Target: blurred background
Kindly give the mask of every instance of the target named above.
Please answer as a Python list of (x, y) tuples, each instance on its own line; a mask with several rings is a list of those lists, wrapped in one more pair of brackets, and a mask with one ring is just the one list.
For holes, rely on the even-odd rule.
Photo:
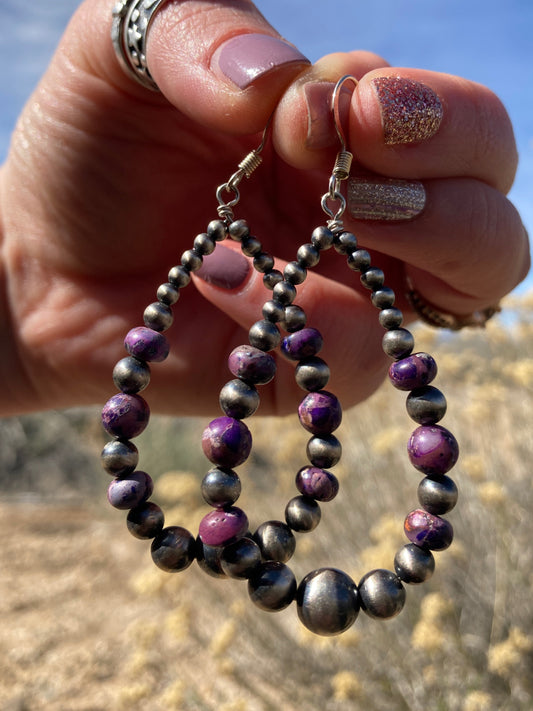
[[(166, 575), (152, 565), (148, 545), (129, 536), (121, 513), (108, 508), (105, 493), (109, 478), (101, 470), (98, 455), (105, 441), (95, 411), (77, 410), (6, 419), (0, 422), (0, 659), (0, 707), (6, 711), (108, 711), (112, 710), (323, 711), (531, 711), (533, 707), (533, 488), (530, 463), (533, 459), (533, 333), (531, 277), (505, 302), (505, 316), (493, 319), (484, 332), (465, 331), (452, 336), (421, 327), (416, 330), (417, 349), (433, 352), (441, 368), (436, 385), (446, 393), (451, 408), (443, 424), (457, 434), (463, 455), (452, 475), (460, 486), (461, 500), (449, 517), (456, 530), (451, 549), (438, 555), (435, 576), (421, 587), (409, 586), (406, 607), (397, 619), (381, 623), (361, 615), (351, 630), (336, 638), (313, 637), (298, 622), (294, 607), (275, 615), (254, 609), (243, 582), (212, 580), (194, 566), (184, 574)], [(533, 4), (527, 0), (461, 0), (375, 0), (369, 4), (351, 0), (260, 0), (257, 4), (274, 26), (313, 60), (329, 52), (358, 48), (376, 51), (394, 65), (419, 67), (461, 75), (488, 85), (503, 99), (515, 127), (521, 162), (511, 197), (532, 233), (533, 123)], [(373, 567), (391, 568), (395, 553), (405, 542), (401, 527), (406, 513), (416, 506), (417, 475), (406, 461), (405, 444), (412, 429), (401, 395), (386, 383), (369, 401), (347, 413), (338, 435), (344, 444), (343, 460), (335, 469), (343, 494), (322, 507), (323, 519), (316, 534), (300, 535), (293, 567), (298, 579), (313, 568), (329, 565), (343, 569), (356, 580)], [(2, 35), (0, 46), (0, 160), (5, 157), (15, 119), (45, 66), (78, 0), (0, 0)], [(164, 506), (168, 522), (196, 530), (205, 510), (198, 490), (206, 465), (197, 445), (205, 422), (157, 417), (138, 441), (143, 465), (156, 479), (155, 499)], [(254, 421), (254, 456), (239, 472), (246, 485), (241, 502), (256, 524), (267, 518), (283, 518), (284, 503), (294, 495), (294, 473), (305, 464), (305, 433), (289, 418)]]

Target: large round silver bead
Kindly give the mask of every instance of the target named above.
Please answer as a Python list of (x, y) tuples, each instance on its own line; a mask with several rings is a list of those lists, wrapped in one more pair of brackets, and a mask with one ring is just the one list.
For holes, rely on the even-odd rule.
[(383, 569), (376, 569), (363, 576), (358, 586), (361, 609), (372, 618), (385, 619), (396, 616), (403, 608), (405, 601), (405, 590), (398, 576), (391, 571)]
[(332, 568), (323, 568), (311, 572), (301, 581), (296, 596), (298, 616), (305, 627), (316, 634), (327, 636), (337, 635), (348, 629), (355, 621), (359, 612), (359, 600), (357, 588), (354, 582), (345, 572)]

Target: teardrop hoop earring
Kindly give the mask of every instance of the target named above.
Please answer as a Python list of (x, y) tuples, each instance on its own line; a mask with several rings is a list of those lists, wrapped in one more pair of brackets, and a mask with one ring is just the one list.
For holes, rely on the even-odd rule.
[[(353, 157), (347, 148), (339, 116), (339, 94), (346, 82), (358, 83), (349, 75), (338, 81), (332, 97), (332, 109), (341, 146), (321, 205), (329, 219), (313, 231), (309, 242), (301, 245), (282, 273), (274, 268), (274, 261), (242, 219), (235, 219), (233, 209), (240, 199), (239, 183), (259, 166), (265, 140), (241, 162), (237, 171), (217, 189), (218, 219), (212, 220), (168, 274), (168, 281), (157, 288), (157, 300), (144, 310), (144, 326), (133, 328), (124, 339), (128, 355), (117, 363), (112, 376), (119, 391), (102, 408), (103, 427), (115, 438), (103, 447), (102, 464), (113, 478), (107, 496), (113, 507), (129, 510), (126, 526), (135, 537), (150, 540), (154, 563), (168, 572), (182, 571), (195, 561), (209, 575), (247, 580), (250, 599), (262, 610), (281, 611), (295, 600), (299, 619), (310, 631), (322, 635), (336, 635), (350, 628), (361, 610), (372, 618), (392, 618), (404, 608), (406, 584), (422, 583), (432, 575), (435, 563), (433, 552), (446, 549), (452, 543), (453, 527), (442, 515), (454, 508), (458, 495), (456, 485), (447, 475), (458, 459), (458, 443), (450, 431), (438, 424), (446, 412), (446, 397), (431, 384), (437, 373), (436, 363), (428, 353), (414, 353), (414, 337), (402, 326), (403, 314), (395, 305), (394, 291), (386, 286), (383, 271), (372, 265), (369, 253), (358, 247), (356, 236), (344, 229), (342, 218), (346, 205), (340, 185), (348, 178)], [(307, 326), (304, 310), (294, 303), (308, 270), (319, 264), (321, 253), (332, 247), (346, 259), (349, 269), (359, 272), (385, 331), (382, 342), (383, 351), (393, 359), (388, 375), (393, 386), (407, 392), (407, 413), (419, 425), (410, 436), (407, 449), (411, 464), (424, 475), (417, 489), (420, 507), (408, 513), (403, 527), (409, 542), (397, 552), (392, 570), (370, 570), (357, 584), (345, 573), (333, 567), (310, 571), (298, 584), (287, 563), (296, 549), (296, 534), (314, 531), (321, 518), (320, 504), (333, 500), (340, 487), (331, 469), (341, 459), (342, 447), (334, 433), (343, 418), (338, 397), (325, 389), (331, 372), (319, 355), (323, 338), (317, 329)], [(223, 415), (211, 421), (202, 435), (202, 449), (213, 466), (202, 480), (202, 496), (213, 509), (202, 518), (197, 538), (181, 526), (164, 526), (164, 512), (149, 499), (154, 488), (149, 474), (136, 470), (139, 452), (131, 440), (147, 427), (150, 411), (147, 403), (139, 394), (150, 382), (150, 362), (163, 362), (170, 350), (163, 332), (172, 325), (172, 307), (217, 242), (230, 238), (240, 243), (243, 254), (251, 258), (271, 295), (262, 308), (262, 317), (249, 329), (249, 343), (235, 348), (227, 360), (232, 377), (221, 390), (219, 400)], [(295, 382), (307, 393), (298, 406), (299, 423), (311, 434), (306, 452), (309, 463), (296, 473), (297, 495), (286, 504), (284, 521), (266, 521), (251, 534), (247, 514), (235, 504), (241, 492), (241, 481), (234, 469), (247, 460), (252, 448), (252, 435), (243, 420), (253, 415), (259, 405), (259, 387), (275, 378), (276, 362), (271, 353), (278, 348), (283, 356), (296, 363)]]

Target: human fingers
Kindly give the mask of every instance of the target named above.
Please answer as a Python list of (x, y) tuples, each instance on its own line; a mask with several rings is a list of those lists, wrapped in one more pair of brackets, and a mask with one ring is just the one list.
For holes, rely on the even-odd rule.
[(522, 281), (529, 269), (529, 247), (527, 235), (516, 208), (500, 192), (484, 183), (466, 178), (423, 181), (386, 181), (373, 176), (349, 182), (347, 215), (351, 210), (356, 215), (364, 204), (358, 202), (358, 195), (365, 195), (364, 210), (372, 210), (370, 194), (379, 195), (379, 209), (384, 212), (388, 206), (395, 210), (394, 200), (398, 191), (423, 193), (424, 207), (416, 219), (370, 221), (347, 216), (346, 222), (368, 249), (379, 251), (405, 263), (405, 269), (416, 287), (436, 306), (454, 314), (466, 314), (495, 303)]
[[(322, 255), (321, 260), (329, 263), (325, 271), (322, 264), (315, 269), (308, 269), (305, 281), (297, 287), (297, 297), (293, 302), (305, 311), (307, 325), (318, 329), (324, 338), (324, 347), (320, 354), (330, 366), (331, 376), (328, 386), (342, 397), (345, 405), (351, 405), (369, 396), (383, 379), (387, 360), (381, 347), (383, 331), (369, 297), (356, 275), (344, 264), (345, 258), (336, 253)], [(240, 253), (236, 243), (227, 243), (217, 247), (214, 253), (205, 259), (203, 267), (194, 278), (196, 288), (204, 298), (215, 306), (221, 314), (242, 328), (244, 335), (253, 324), (263, 318), (262, 311), (265, 302), (272, 298), (272, 293), (265, 288), (262, 277)], [(265, 392), (264, 407), (272, 411), (286, 412), (293, 406), (300, 392), (294, 381), (294, 363), (289, 363), (283, 358), (278, 358), (278, 369), (275, 383)], [(275, 267), (282, 272), (288, 262), (276, 258)], [(354, 363), (357, 371), (366, 373), (364, 378), (359, 378), (354, 371)], [(347, 284), (337, 277), (345, 271)]]
[[(251, 134), (261, 130), (284, 90), (297, 74), (309, 65), (309, 60), (295, 47), (279, 35), (249, 0), (210, 1), (206, 0), (170, 0), (157, 9), (149, 28), (145, 57), (150, 72), (161, 92), (161, 96), (150, 92), (124, 73), (114, 54), (110, 38), (112, 0), (86, 0), (80, 8), (64, 41), (65, 52), (75, 64), (132, 96), (150, 103), (160, 103), (163, 97), (182, 113), (205, 126), (226, 132)], [(88, 25), (93, 31), (91, 47), (86, 42)]]
[[(459, 77), (416, 69), (384, 68), (371, 71), (362, 77), (353, 93), (349, 117), (349, 147), (356, 156), (357, 164), (370, 171), (389, 177), (418, 178), (467, 177), (481, 180), (504, 192), (509, 190), (516, 172), (517, 154), (512, 127), (506, 111), (499, 99), (487, 88)], [(340, 67), (346, 73), (357, 74), (357, 55), (345, 54), (342, 63), (338, 55), (323, 58), (309, 73), (293, 84), (284, 96), (276, 115), (274, 134), (277, 149), (285, 160), (298, 167), (311, 168), (323, 164), (327, 141), (329, 154), (336, 140), (330, 115), (330, 98), (333, 85), (340, 76)], [(315, 120), (311, 126), (308, 121), (309, 107), (308, 98), (315, 82), (314, 74), (324, 87), (322, 101), (313, 107)], [(330, 81), (329, 91), (323, 82)]]

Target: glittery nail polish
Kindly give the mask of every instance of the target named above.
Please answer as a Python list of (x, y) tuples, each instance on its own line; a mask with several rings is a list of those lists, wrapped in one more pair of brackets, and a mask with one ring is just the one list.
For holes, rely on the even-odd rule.
[(419, 142), (429, 138), (437, 132), (443, 116), (443, 110), (441, 102), (436, 93), (422, 83), (403, 77), (388, 76), (375, 78), (372, 82), (380, 104), (385, 144), (389, 145), (404, 144)]
[(412, 219), (421, 213), (425, 206), (426, 200), (425, 188), (421, 182), (397, 179), (377, 178), (350, 178), (347, 187), (347, 198), (348, 210), (352, 217), (359, 219), (373, 220), (400, 221)]

